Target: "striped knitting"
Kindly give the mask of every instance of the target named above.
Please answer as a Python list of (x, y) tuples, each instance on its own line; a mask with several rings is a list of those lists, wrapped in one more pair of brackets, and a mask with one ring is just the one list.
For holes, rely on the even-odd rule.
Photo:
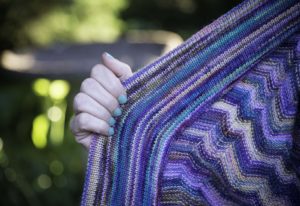
[(129, 102), (123, 106), (123, 114), (118, 119), (114, 137), (95, 137), (90, 148), (86, 177), (81, 205), (88, 205), (209, 205), (300, 205), (300, 137), (300, 117), (296, 120), (300, 87), (300, 35), (296, 34), (300, 27), (300, 0), (247, 0), (198, 32), (177, 48), (141, 70), (123, 83), (127, 90)]

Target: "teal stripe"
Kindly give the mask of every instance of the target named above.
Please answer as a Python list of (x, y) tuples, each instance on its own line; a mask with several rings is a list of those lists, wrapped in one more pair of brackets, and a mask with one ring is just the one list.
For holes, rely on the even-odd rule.
[[(163, 94), (169, 90), (174, 84), (178, 84), (184, 78), (190, 76), (190, 73), (194, 72), (195, 69), (198, 69), (193, 65), (197, 64), (200, 65), (217, 50), (228, 42), (232, 42), (237, 39), (244, 35), (244, 30), (249, 30), (262, 21), (264, 17), (268, 17), (267, 15), (275, 10), (279, 8), (281, 10), (290, 5), (293, 1), (279, 1), (270, 7), (270, 9), (263, 11), (256, 16), (251, 18), (242, 24), (233, 31), (225, 35), (221, 40), (216, 42), (207, 48), (194, 58), (189, 61), (188, 65), (185, 67), (173, 77), (173, 80), (162, 86), (160, 90), (156, 93), (154, 93), (143, 100), (137, 103), (137, 106), (143, 108), (147, 106), (151, 100), (155, 99), (159, 96), (163, 96)], [(127, 179), (123, 172), (127, 172), (128, 167), (125, 167), (125, 162), (127, 161), (128, 153), (125, 149), (121, 149), (122, 155), (119, 155), (120, 148), (126, 148), (129, 143), (130, 139), (126, 137), (123, 141), (122, 147), (120, 147), (120, 138), (118, 138), (116, 142), (117, 149), (115, 151), (114, 156), (114, 160), (118, 160), (118, 156), (120, 159), (119, 164), (114, 174), (113, 188), (112, 191), (113, 195), (111, 198), (111, 203), (115, 203), (114, 200), (119, 200), (115, 204), (121, 203), (121, 199), (114, 197), (119, 195), (121, 191), (122, 187), (118, 187), (118, 184), (122, 182), (124, 184)], [(136, 113), (131, 114), (135, 117), (126, 123), (128, 125), (132, 125), (135, 120), (140, 116), (137, 110)], [(128, 129), (129, 128), (125, 128), (124, 137), (129, 136)], [(120, 137), (121, 132), (119, 129), (118, 133), (118, 137)], [(117, 175), (122, 173), (118, 180)], [(120, 171), (121, 168), (124, 171)]]
[[(230, 75), (226, 77), (218, 84), (206, 93), (202, 95), (196, 100), (192, 104), (192, 105), (188, 108), (176, 118), (174, 123), (170, 125), (165, 125), (166, 130), (163, 129), (161, 133), (164, 133), (160, 139), (161, 143), (156, 141), (153, 151), (151, 154), (149, 166), (147, 169), (146, 173), (145, 194), (149, 194), (149, 196), (144, 196), (143, 203), (145, 206), (150, 204), (153, 196), (153, 191), (155, 191), (156, 185), (152, 184), (152, 188), (150, 183), (154, 182), (153, 178), (156, 173), (157, 175), (158, 165), (152, 163), (157, 161), (154, 160), (157, 155), (157, 159), (162, 159), (162, 153), (165, 147), (159, 147), (159, 145), (166, 145), (166, 142), (170, 139), (171, 135), (175, 130), (192, 112), (194, 110), (199, 106), (207, 99), (211, 96), (213, 96), (220, 92), (224, 87), (229, 84), (238, 77), (246, 71), (252, 65), (256, 62), (265, 54), (280, 43), (289, 36), (300, 28), (299, 23), (297, 26), (286, 32), (279, 38), (268, 47), (266, 48), (254, 58), (240, 67), (236, 70)], [(150, 172), (150, 167), (152, 166), (154, 167), (153, 172)], [(160, 134), (157, 136), (161, 136)], [(157, 152), (155, 151), (160, 150)], [(161, 148), (161, 150), (158, 149)]]

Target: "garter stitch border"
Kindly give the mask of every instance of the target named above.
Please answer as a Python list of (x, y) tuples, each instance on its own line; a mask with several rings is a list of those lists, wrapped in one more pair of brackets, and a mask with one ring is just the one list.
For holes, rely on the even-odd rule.
[(299, 180), (300, 152), (300, 126), (297, 118), (299, 91), (300, 48), (298, 32), (300, 28), (300, 0), (246, 0), (195, 34), (180, 46), (139, 71), (123, 83), (127, 90), (128, 102), (122, 106), (123, 114), (117, 119), (116, 132), (112, 137), (94, 137), (90, 149), (81, 205), (147, 205), (300, 205), (300, 184)]

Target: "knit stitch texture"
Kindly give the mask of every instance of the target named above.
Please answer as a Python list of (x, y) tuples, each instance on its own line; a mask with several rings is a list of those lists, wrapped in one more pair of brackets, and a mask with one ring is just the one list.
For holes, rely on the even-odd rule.
[(300, 30), (300, 0), (246, 0), (195, 34), (180, 46), (139, 71), (123, 83), (127, 90), (128, 102), (122, 106), (123, 114), (117, 118), (116, 133), (111, 137), (95, 136), (90, 148), (84, 188), (81, 205), (110, 205), (114, 206), (127, 205), (255, 205), (300, 205), (300, 116), (298, 112), (299, 106), (300, 76), (300, 35), (296, 33)]

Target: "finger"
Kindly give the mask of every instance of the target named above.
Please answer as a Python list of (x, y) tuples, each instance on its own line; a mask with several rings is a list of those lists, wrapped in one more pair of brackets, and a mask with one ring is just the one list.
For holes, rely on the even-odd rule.
[(76, 114), (81, 113), (88, 113), (98, 118), (108, 122), (109, 121), (111, 117), (111, 113), (105, 108), (92, 98), (86, 94), (84, 93), (79, 93), (75, 96), (74, 101), (74, 103), (73, 108), (74, 106), (74, 111)]
[(87, 132), (83, 132), (80, 134), (74, 132), (75, 126), (75, 118), (74, 115), (71, 119), (70, 124), (70, 128), (75, 137), (76, 142), (80, 143), (81, 144), (82, 144), (88, 151), (91, 143), (91, 139), (92, 135), (91, 134)]
[(89, 136), (85, 138), (83, 138), (79, 140), (76, 141), (81, 144), (82, 144), (88, 151), (92, 141), (92, 135)]
[(81, 144), (82, 144), (88, 151), (91, 144), (92, 140), (92, 139), (94, 135), (89, 132), (84, 131), (79, 134), (77, 131), (76, 136), (74, 131), (75, 123), (75, 117), (74, 115), (71, 119), (70, 124), (70, 128), (73, 133), (75, 137), (76, 142), (80, 143)]
[(75, 137), (75, 139), (78, 143), (82, 143), (82, 142), (84, 139), (90, 137), (88, 136), (93, 136), (93, 133), (85, 131), (81, 131), (80, 133), (76, 127), (78, 127), (74, 124), (76, 124), (76, 116), (74, 116), (71, 118), (70, 125), (71, 130)]
[(87, 132), (101, 134), (106, 136), (110, 136), (114, 134), (114, 129), (108, 125), (108, 123), (102, 120), (97, 118), (94, 116), (87, 113), (81, 113), (77, 115), (76, 115), (74, 119), (73, 125), (73, 129), (72, 129), (76, 137), (77, 134), (81, 136), (80, 134), (84, 133), (82, 132)]
[(131, 75), (132, 77), (132, 71), (130, 67), (130, 66), (125, 63), (120, 61), (109, 54), (110, 53), (105, 52), (102, 56), (102, 61), (106, 67), (112, 71), (119, 79), (123, 81), (124, 80), (128, 79)]
[[(125, 89), (118, 78), (115, 75), (115, 74), (106, 67), (103, 65), (97, 64), (99, 65), (94, 66), (91, 72), (91, 77), (98, 81), (106, 90), (116, 98), (118, 99), (120, 103), (124, 103), (128, 100), (127, 99), (126, 93)], [(123, 98), (123, 99), (126, 99), (126, 101), (124, 102), (119, 100)]]
[(93, 78), (89, 78), (87, 79), (86, 79), (82, 82), (80, 90), (81, 92), (86, 94), (95, 100), (99, 104), (103, 106), (111, 113), (113, 113), (114, 110), (119, 107), (119, 104), (116, 98), (111, 94), (98, 82), (94, 79)]
[(89, 132), (83, 131), (79, 131), (78, 127), (77, 129), (78, 125), (76, 123), (77, 119), (76, 121), (76, 116), (73, 116), (71, 119), (70, 123), (70, 127), (71, 131), (75, 137), (76, 141), (79, 142), (83, 139), (90, 135), (92, 134)]

